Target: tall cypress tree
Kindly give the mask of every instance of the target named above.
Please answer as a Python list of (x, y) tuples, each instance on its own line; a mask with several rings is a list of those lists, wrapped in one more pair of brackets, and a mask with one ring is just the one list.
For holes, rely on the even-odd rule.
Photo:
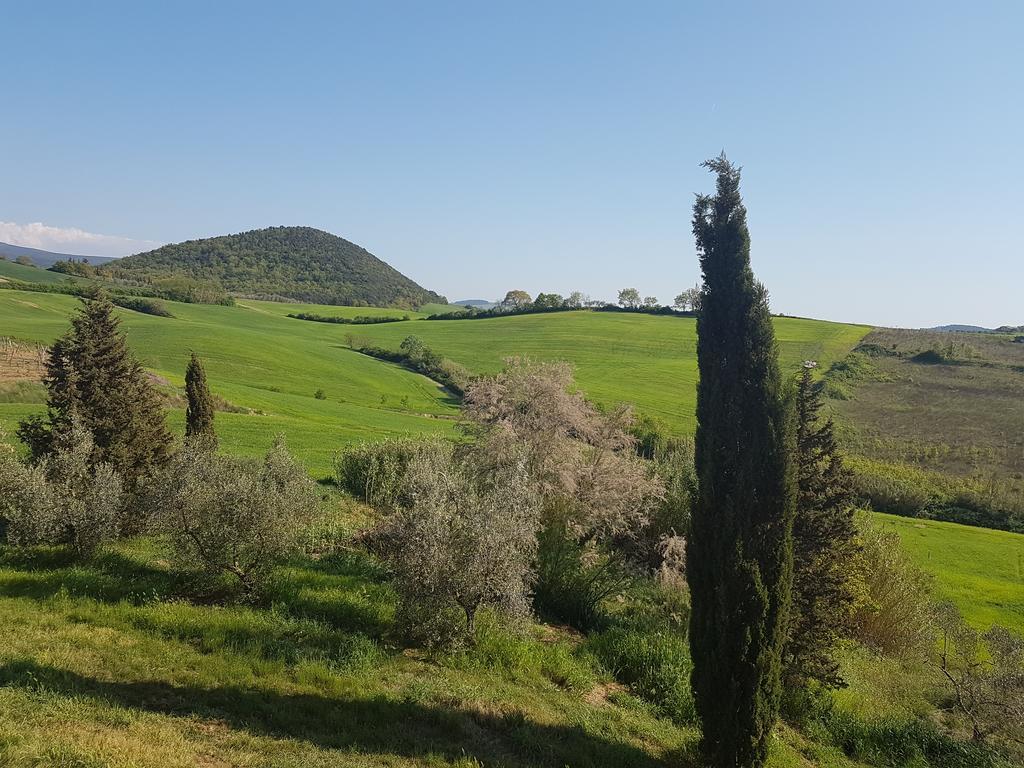
[(71, 329), (54, 343), (48, 353), (45, 383), (48, 390), (48, 411), (45, 419), (36, 417), (21, 423), (18, 434), (30, 447), (35, 458), (51, 452), (55, 439), (71, 428), (72, 413), (92, 435), (94, 443), (93, 461), (110, 463), (130, 486), (150, 473), (170, 455), (173, 439), (166, 428), (160, 397), (147, 378), (143, 369), (129, 348), (109, 298), (102, 292), (82, 300), (84, 304), (73, 318)]
[(812, 364), (805, 364), (798, 386), (796, 399), (798, 484), (797, 510), (794, 525), (794, 566), (793, 601), (785, 659), (784, 680), (789, 689), (801, 689), (812, 681), (827, 687), (844, 686), (835, 657), (836, 646), (850, 631), (857, 596), (851, 570), (857, 561), (859, 548), (853, 510), (852, 474), (845, 466), (835, 438), (833, 420), (820, 418), (821, 394), (811, 375)]
[(193, 351), (185, 375), (185, 389), (188, 403), (186, 413), (186, 436), (204, 436), (216, 442), (216, 434), (214, 428), (214, 404), (208, 386), (205, 371), (201, 361)]
[(692, 601), (690, 640), (693, 662), (692, 682), (696, 705), (703, 727), (702, 749), (706, 764), (718, 768), (762, 766), (780, 702), (782, 656), (792, 577), (792, 528), (795, 500), (791, 405), (783, 390), (766, 289), (754, 279), (749, 258), (750, 241), (739, 186), (741, 172), (722, 155), (703, 164), (718, 176), (715, 196), (698, 195), (694, 206), (693, 227), (704, 280), (697, 323), (699, 378), (695, 458), (698, 486), (687, 559)]

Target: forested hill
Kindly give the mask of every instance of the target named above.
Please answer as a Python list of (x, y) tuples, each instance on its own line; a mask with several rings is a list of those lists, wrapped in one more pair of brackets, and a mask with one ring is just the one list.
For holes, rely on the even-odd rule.
[(218, 283), (231, 294), (258, 298), (285, 298), (297, 301), (349, 305), (395, 305), (416, 306), (427, 303), (446, 303), (445, 298), (423, 288), (363, 248), (335, 235), (309, 227), (272, 227), (238, 234), (181, 242), (125, 258), (104, 267), (101, 272), (119, 278), (145, 280), (175, 276), (184, 276)]

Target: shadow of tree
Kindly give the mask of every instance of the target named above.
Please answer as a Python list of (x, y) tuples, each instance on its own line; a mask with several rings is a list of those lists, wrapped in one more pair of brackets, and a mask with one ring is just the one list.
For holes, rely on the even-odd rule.
[(632, 745), (591, 734), (579, 726), (540, 724), (529, 720), (522, 714), (430, 706), (416, 702), (394, 700), (379, 696), (363, 698), (331, 698), (307, 694), (289, 694), (231, 686), (212, 688), (178, 686), (159, 681), (107, 682), (23, 659), (0, 666), (0, 685), (86, 697), (142, 711), (166, 715), (219, 720), (255, 735), (300, 740), (319, 748), (410, 757), (441, 755), (453, 760), (470, 754), (485, 766), (516, 768), (530, 766), (585, 768), (625, 767), (650, 768), (672, 765), (682, 768), (696, 768), (688, 751), (657, 758)]

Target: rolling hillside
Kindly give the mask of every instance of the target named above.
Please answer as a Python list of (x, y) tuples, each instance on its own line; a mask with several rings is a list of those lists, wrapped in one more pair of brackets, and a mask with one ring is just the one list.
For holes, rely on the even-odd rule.
[[(473, 321), (427, 321), (418, 319), (375, 326), (330, 325), (287, 318), (297, 306), (241, 299), (236, 307), (165, 303), (175, 317), (166, 319), (119, 309), (130, 342), (148, 368), (171, 385), (180, 387), (190, 349), (203, 356), (213, 391), (252, 413), (220, 413), (217, 419), (224, 447), (234, 452), (259, 454), (277, 430), (286, 433), (292, 447), (317, 474), (326, 474), (338, 445), (353, 440), (378, 438), (392, 433), (450, 431), (458, 409), (431, 380), (348, 349), (345, 338), (351, 332), (395, 349), (407, 335), (418, 335), (438, 351), (479, 372), (498, 370), (504, 358), (518, 353), (539, 359), (566, 359), (576, 364), (578, 381), (587, 394), (603, 404), (629, 402), (681, 433), (692, 430), (696, 383), (695, 326), (693, 319), (605, 313), (573, 312)], [(79, 302), (70, 296), (4, 290), (0, 292), (0, 327), (3, 335), (34, 342), (49, 343), (67, 328), (69, 316)], [(808, 356), (828, 361), (843, 356), (868, 329), (857, 326), (781, 318), (776, 320), (784, 364), (791, 369)], [(40, 408), (43, 395), (41, 384), (4, 397), (3, 385), (13, 391), (15, 384), (0, 385), (0, 419), (9, 425)], [(419, 318), (423, 315), (397, 310), (304, 306), (300, 310), (341, 315), (389, 314)]]
[(417, 306), (428, 303), (446, 303), (444, 297), (423, 288), (363, 248), (335, 235), (308, 227), (273, 227), (264, 229), (167, 245), (149, 252), (127, 257), (105, 267), (100, 273), (126, 280), (146, 281), (173, 276), (183, 276), (215, 283), (234, 295), (262, 298), (279, 298), (327, 304), (388, 306), (392, 305)]
[(81, 261), (85, 260), (92, 265), (98, 265), (108, 263), (117, 259), (112, 257), (88, 256), (55, 252), (0, 242), (0, 255), (12, 261), (22, 256), (29, 257), (38, 268), (48, 268), (58, 261)]

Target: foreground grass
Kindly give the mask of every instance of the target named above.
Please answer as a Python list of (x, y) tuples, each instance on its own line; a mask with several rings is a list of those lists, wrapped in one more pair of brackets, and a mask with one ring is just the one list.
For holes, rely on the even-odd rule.
[(183, 581), (168, 570), (158, 548), (145, 541), (112, 549), (87, 565), (72, 565), (57, 552), (36, 552), (31, 558), (7, 553), (0, 569), (0, 765), (261, 766), (610, 766), (685, 765), (697, 733), (653, 716), (648, 706), (625, 694), (612, 701), (592, 693), (597, 674), (587, 660), (574, 658), (570, 642), (546, 632), (545, 639), (516, 640), (498, 628), (471, 654), (433, 658), (387, 645), (393, 598), (379, 570), (357, 556), (300, 562), (285, 570), (269, 605), (250, 607), (202, 606), (182, 600)]
[(936, 598), (953, 600), (969, 622), (982, 630), (998, 623), (1024, 635), (1024, 535), (936, 521), (875, 514), (874, 518), (899, 534), (904, 547), (919, 567), (935, 576)]
[[(216, 603), (224, 588), (172, 570), (161, 542), (144, 538), (112, 546), (88, 562), (75, 563), (60, 549), (0, 550), (0, 765), (25, 766), (411, 766), (573, 766), (699, 767), (695, 751), (698, 735), (686, 697), (685, 627), (656, 630), (638, 616), (624, 624), (620, 640), (608, 632), (589, 640), (556, 627), (531, 623), (517, 632), (484, 615), (477, 647), (461, 653), (432, 655), (402, 646), (393, 633), (395, 598), (384, 570), (365, 554), (328, 547), (340, 531), (366, 524), (366, 510), (352, 505), (311, 533), (312, 549), (335, 554), (299, 558), (280, 570), (265, 598), (253, 605)], [(935, 754), (926, 755), (939, 688), (934, 673), (851, 649), (843, 664), (851, 686), (838, 695), (835, 715), (799, 731), (781, 724), (772, 738), (771, 768), (972, 765), (962, 759), (944, 763), (955, 743), (938, 740)], [(931, 523), (952, 546), (988, 531)], [(665, 688), (668, 674), (681, 670), (677, 688)], [(951, 561), (948, 578), (967, 576), (964, 570)]]

